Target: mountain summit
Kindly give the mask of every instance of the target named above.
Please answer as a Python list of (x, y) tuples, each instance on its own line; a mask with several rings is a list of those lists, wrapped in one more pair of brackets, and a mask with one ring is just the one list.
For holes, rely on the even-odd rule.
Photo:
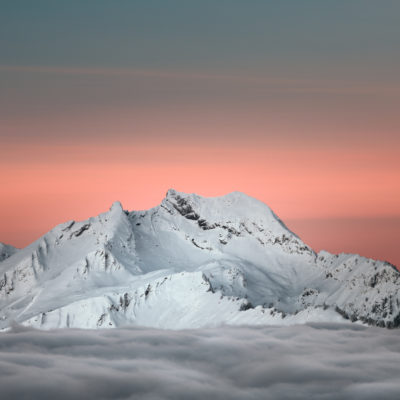
[(215, 326), (223, 324), (294, 324), (315, 321), (356, 321), (384, 327), (400, 326), (400, 274), (391, 264), (350, 254), (333, 255), (324, 251), (316, 253), (297, 236), (289, 230), (267, 205), (240, 192), (234, 192), (222, 197), (207, 198), (170, 189), (160, 205), (147, 211), (127, 211), (116, 201), (107, 212), (81, 222), (69, 221), (56, 227), (28, 247), (17, 251), (0, 263), (0, 329), (8, 328), (13, 321), (45, 329), (64, 327), (87, 328), (108, 328), (126, 325), (138, 325), (176, 329)]

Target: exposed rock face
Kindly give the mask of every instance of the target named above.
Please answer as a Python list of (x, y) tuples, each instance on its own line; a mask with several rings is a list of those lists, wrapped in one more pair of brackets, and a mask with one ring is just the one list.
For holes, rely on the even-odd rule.
[(17, 252), (0, 264), (0, 328), (7, 328), (13, 320), (42, 328), (69, 327), (92, 328), (108, 328), (129, 324), (171, 328), (186, 328), (232, 324), (292, 324), (313, 321), (355, 321), (390, 328), (400, 326), (400, 274), (392, 265), (351, 254), (333, 255), (323, 251), (317, 254), (286, 227), (278, 217), (263, 203), (238, 192), (215, 198), (207, 198), (169, 190), (161, 205), (147, 211), (124, 211), (120, 203), (114, 203), (108, 212), (82, 222), (71, 221), (58, 226), (31, 245)]

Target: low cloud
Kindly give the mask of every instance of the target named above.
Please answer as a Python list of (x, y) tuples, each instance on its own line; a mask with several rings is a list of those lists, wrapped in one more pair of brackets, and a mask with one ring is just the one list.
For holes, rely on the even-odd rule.
[(141, 328), (131, 328), (93, 331), (75, 330), (40, 331), (18, 327), (9, 332), (0, 334), (0, 392), (3, 399), (69, 399), (73, 398), (120, 399), (243, 399), (377, 399), (400, 399), (400, 346), (399, 331), (365, 327), (347, 324), (313, 324), (293, 327), (228, 327), (215, 329), (172, 331)]

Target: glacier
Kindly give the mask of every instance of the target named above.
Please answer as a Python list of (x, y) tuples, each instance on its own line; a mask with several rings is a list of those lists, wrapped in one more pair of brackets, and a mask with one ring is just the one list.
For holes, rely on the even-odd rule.
[(400, 326), (400, 273), (392, 264), (352, 254), (331, 254), (325, 251), (317, 253), (286, 227), (276, 214), (262, 202), (237, 191), (221, 197), (207, 198), (170, 189), (159, 206), (143, 211), (126, 211), (118, 201), (106, 212), (85, 221), (69, 221), (58, 226), (24, 249), (10, 249), (0, 264), (0, 329), (7, 330), (16, 323), (42, 329), (67, 328), (110, 328), (132, 326), (173, 329), (211, 328), (223, 325), (291, 325), (308, 323), (343, 322), (373, 325), (390, 328)]

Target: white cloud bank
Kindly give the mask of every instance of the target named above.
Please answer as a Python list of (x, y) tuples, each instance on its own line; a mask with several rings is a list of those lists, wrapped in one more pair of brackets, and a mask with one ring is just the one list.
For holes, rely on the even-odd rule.
[(92, 331), (74, 330), (40, 331), (18, 327), (11, 332), (0, 333), (0, 398), (5, 399), (146, 399), (375, 399), (400, 399), (400, 331), (345, 324), (313, 324), (303, 326), (281, 327), (243, 327), (177, 331), (134, 328)]

